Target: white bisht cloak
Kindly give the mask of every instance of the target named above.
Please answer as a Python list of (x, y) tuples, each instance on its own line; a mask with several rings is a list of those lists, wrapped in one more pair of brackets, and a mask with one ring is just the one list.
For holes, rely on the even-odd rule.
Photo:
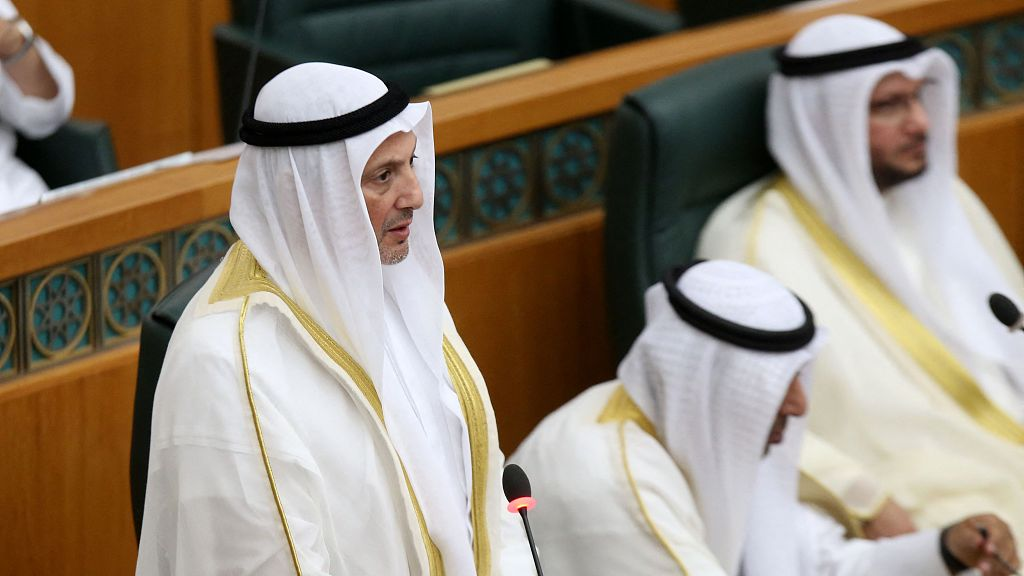
[[(163, 407), (154, 414), (146, 508), (138, 574), (293, 574), (292, 545), (305, 575), (441, 575), (438, 554), (424, 528), (422, 509), (410, 489), (402, 465), (379, 415), (381, 407), (363, 370), (268, 281), (244, 246), (239, 243), (188, 307), (174, 333), (157, 392), (156, 405)], [(468, 422), (472, 456), (472, 509), (478, 573), (499, 575), (503, 544), (523, 545), (515, 517), (503, 510), (500, 480), (502, 463), (492, 411), (480, 374), (446, 314), (444, 352)], [(276, 487), (271, 489), (247, 391), (239, 338), (240, 314), (246, 298), (245, 349), (252, 396)], [(292, 537), (286, 537), (274, 493), (278, 496)]]
[[(796, 502), (797, 457), (803, 426), (791, 421), (784, 443), (761, 457), (777, 409), (794, 374), (809, 361), (817, 344), (786, 354), (759, 353), (721, 344), (682, 323), (669, 307), (664, 289), (659, 284), (647, 292), (647, 326), (619, 368), (619, 380), (592, 387), (546, 418), (510, 458), (530, 473), (538, 503), (530, 518), (547, 571), (570, 576), (610, 576), (623, 574), (711, 576), (770, 575), (940, 574), (943, 570), (935, 530), (883, 543), (844, 540), (843, 528), (821, 513)], [(748, 300), (729, 291), (735, 303)], [(745, 321), (759, 321), (743, 313)]]
[[(75, 91), (73, 71), (67, 63), (43, 38), (37, 37), (34, 44), (58, 88), (58, 93), (54, 98), (46, 100), (24, 95), (9, 74), (0, 63), (0, 214), (37, 204), (48, 188), (40, 176), (14, 156), (17, 142), (16, 130), (31, 138), (42, 138), (53, 133), (68, 119), (73, 106)], [(0, 0), (0, 17), (9, 20), (18, 15), (15, 6), (7, 0)]]

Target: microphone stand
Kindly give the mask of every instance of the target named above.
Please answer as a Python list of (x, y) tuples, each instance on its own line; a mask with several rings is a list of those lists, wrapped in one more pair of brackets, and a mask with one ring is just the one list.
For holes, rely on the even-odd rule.
[(530, 548), (537, 572), (538, 576), (543, 576), (543, 572), (531, 528), (528, 519), (526, 507), (523, 507), (518, 510), (522, 518), (525, 528)]

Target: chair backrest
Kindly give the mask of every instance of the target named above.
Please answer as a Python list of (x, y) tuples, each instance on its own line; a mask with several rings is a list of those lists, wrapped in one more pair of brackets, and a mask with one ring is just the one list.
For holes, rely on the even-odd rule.
[(68, 121), (50, 136), (36, 140), (26, 138), (19, 135), (16, 154), (26, 164), (38, 173), (51, 189), (100, 176), (117, 170), (116, 158), (109, 129), (103, 121), (75, 120)]
[(133, 516), (137, 539), (141, 534), (148, 473), (152, 415), (155, 392), (169, 341), (174, 328), (185, 308), (212, 273), (216, 266), (212, 265), (194, 274), (173, 289), (158, 303), (153, 307), (143, 320), (141, 331), (137, 384), (135, 397), (130, 458), (130, 481)]
[[(427, 86), (537, 58), (556, 56), (561, 47), (554, 30), (555, 2), (551, 0), (274, 0), (268, 2), (252, 98), (267, 79), (289, 66), (308, 61), (324, 61), (361, 68), (401, 87), (412, 96), (418, 94)], [(242, 88), (252, 45), (258, 0), (235, 0), (233, 22), (215, 29), (225, 134), (226, 141), (236, 141), (237, 121), (241, 111)]]
[(606, 285), (613, 344), (619, 358), (623, 356), (644, 325), (643, 294), (648, 287), (657, 281), (668, 267), (691, 260), (694, 254), (699, 233), (712, 211), (729, 195), (776, 168), (766, 145), (765, 104), (768, 78), (774, 67), (769, 48), (727, 57), (672, 76), (628, 95), (617, 110), (610, 140), (609, 171), (603, 187), (606, 207), (605, 234)]
[[(324, 61), (359, 67), (398, 85), (414, 96), (429, 86), (542, 57), (556, 59), (680, 29), (679, 16), (627, 0), (232, 0), (233, 22), (214, 28), (223, 126), (226, 142), (236, 141), (240, 114), (265, 82), (286, 68), (305, 61)], [(266, 4), (252, 93), (243, 105), (243, 94), (260, 3)]]
[(302, 53), (287, 45), (283, 45), (272, 39), (262, 38), (253, 76), (253, 85), (247, 101), (243, 104), (244, 90), (253, 43), (252, 31), (240, 28), (236, 23), (215, 26), (214, 35), (222, 129), (225, 143), (238, 142), (238, 133), (244, 108), (253, 103), (260, 87), (282, 71), (300, 62), (322, 60), (313, 55)]

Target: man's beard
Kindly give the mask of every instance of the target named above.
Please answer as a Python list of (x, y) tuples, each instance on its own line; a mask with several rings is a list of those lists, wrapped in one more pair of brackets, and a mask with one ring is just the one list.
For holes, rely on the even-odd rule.
[(409, 250), (408, 242), (407, 243), (395, 248), (387, 248), (381, 245), (379, 250), (381, 262), (382, 265), (391, 265), (400, 263), (408, 256)]
[(919, 169), (910, 171), (906, 170), (888, 164), (883, 166), (875, 167), (873, 171), (874, 178), (879, 190), (883, 192), (904, 182), (910, 180), (919, 176), (925, 172), (927, 168), (927, 164), (923, 164)]
[[(899, 167), (891, 163), (887, 163), (872, 166), (873, 176), (879, 191), (883, 192), (904, 182), (910, 180), (919, 176), (925, 172), (928, 166), (926, 158), (918, 169), (908, 170)], [(908, 145), (906, 149), (908, 150), (916, 146), (926, 144), (926, 138), (923, 137)]]
[(393, 247), (387, 247), (382, 243), (387, 231), (394, 226), (411, 220), (413, 216), (413, 208), (407, 208), (402, 210), (401, 214), (387, 220), (382, 224), (380, 236), (379, 247), (380, 260), (383, 265), (391, 265), (401, 263), (409, 254), (411, 236), (403, 243)]

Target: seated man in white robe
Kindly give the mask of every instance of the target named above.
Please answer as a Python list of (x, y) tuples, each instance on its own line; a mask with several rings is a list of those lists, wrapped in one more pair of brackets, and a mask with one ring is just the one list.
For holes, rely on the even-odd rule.
[(0, 0), (0, 214), (37, 204), (48, 187), (39, 175), (15, 156), (17, 140), (16, 131), (30, 138), (42, 138), (55, 132), (69, 117), (74, 101), (74, 83), (72, 70), (65, 60), (42, 38), (36, 35), (29, 24), (19, 15), (14, 5), (8, 0)]
[[(783, 172), (753, 184), (719, 207), (702, 233), (698, 255), (745, 261), (767, 271), (804, 296), (833, 336), (821, 354), (809, 430), (862, 466), (865, 475), (884, 485), (920, 526), (937, 527), (969, 514), (998, 509), (1018, 534), (1024, 531), (1024, 334), (1009, 334), (987, 309), (990, 293), (1001, 292), (1020, 302), (1024, 294), (1024, 273), (1002, 234), (980, 201), (957, 176), (958, 73), (952, 60), (939, 49), (928, 49), (886, 24), (863, 17), (842, 15), (824, 18), (801, 30), (779, 55), (779, 69), (770, 80), (767, 111), (769, 148)], [(834, 494), (845, 495), (844, 480), (857, 474), (819, 474), (820, 462), (805, 456), (803, 470), (822, 478)]]
[(443, 299), (443, 266), (433, 227), (434, 157), (431, 112), (428, 103), (411, 104), (401, 91), (358, 69), (310, 62), (286, 70), (266, 84), (245, 117), (240, 135), (247, 144), (241, 155), (231, 198), (230, 220), (240, 239), (187, 307), (173, 333), (156, 390), (147, 491), (137, 570), (140, 575), (256, 574), (462, 576), (522, 574), (533, 565), (522, 529), (504, 509), (500, 483), (502, 463), (493, 414), (482, 377), (457, 333)]
[(537, 505), (530, 519), (546, 570), (563, 576), (662, 575), (766, 576), (941, 575), (973, 566), (988, 574), (1009, 574), (999, 559), (1016, 566), (1015, 544), (1007, 526), (994, 515), (974, 516), (949, 526), (876, 541), (844, 538), (842, 526), (797, 499), (798, 461), (804, 421), (792, 419), (805, 413), (813, 360), (823, 341), (808, 307), (770, 276), (741, 263), (709, 260), (673, 272), (646, 292), (646, 326), (618, 368), (618, 380), (592, 387), (545, 419), (511, 458), (530, 474)]

